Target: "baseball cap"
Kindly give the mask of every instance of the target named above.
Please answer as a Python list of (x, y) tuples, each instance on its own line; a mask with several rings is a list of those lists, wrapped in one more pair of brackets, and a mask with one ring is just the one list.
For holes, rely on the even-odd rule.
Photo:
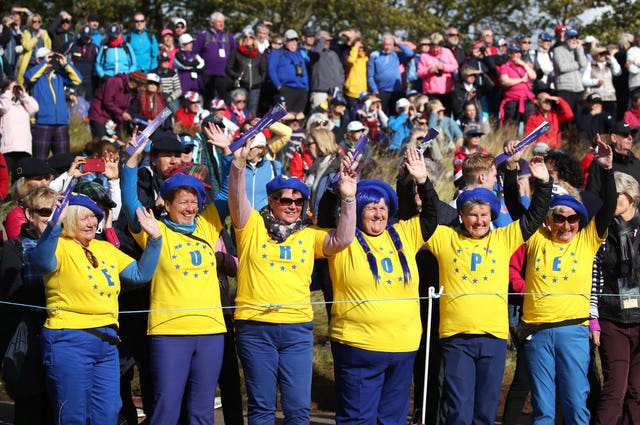
[(107, 34), (108, 37), (116, 37), (121, 34), (120, 24), (114, 23), (109, 28)]
[(350, 121), (347, 126), (346, 131), (349, 132), (365, 131), (367, 129), (366, 128), (362, 122), (358, 121)]
[(187, 91), (187, 92), (184, 96), (185, 100), (189, 101), (187, 102), (195, 103), (200, 102), (201, 98), (200, 94), (198, 92), (194, 91)]
[(161, 51), (163, 52), (160, 52), (158, 57), (158, 61), (162, 62), (165, 61), (169, 61), (170, 59), (169, 54), (165, 51)]
[(543, 40), (544, 41), (551, 41), (553, 40), (553, 36), (550, 34), (546, 32), (544, 32), (539, 35), (539, 39)]
[(567, 28), (566, 32), (565, 33), (565, 37), (568, 38), (578, 37), (579, 35), (578, 31), (574, 28)]
[(507, 52), (522, 52), (522, 49), (517, 45), (513, 44), (509, 44), (507, 48)]
[(87, 21), (90, 22), (99, 22), (100, 20), (97, 14), (92, 13), (88, 15)]
[(338, 94), (338, 95), (332, 98), (330, 102), (330, 105), (342, 105), (346, 106), (347, 105), (347, 101), (346, 100), (343, 96)]
[(153, 83), (160, 84), (161, 82), (160, 76), (158, 74), (154, 73), (149, 73), (147, 76), (147, 82), (149, 83)]
[(80, 37), (91, 37), (91, 32), (92, 32), (91, 28), (87, 25), (84, 25), (80, 33)]
[(567, 31), (567, 27), (564, 25), (560, 24), (555, 27), (554, 32), (557, 34), (563, 33)]
[(250, 26), (246, 26), (242, 31), (242, 35), (245, 37), (255, 37), (255, 33), (252, 27)]
[(483, 132), (478, 128), (474, 126), (470, 127), (465, 133), (465, 136), (482, 136), (486, 133)]
[(612, 134), (627, 135), (632, 134), (636, 134), (638, 130), (633, 128), (628, 124), (625, 122), (616, 122), (611, 128), (610, 133)]
[(260, 147), (267, 146), (266, 138), (264, 134), (260, 131), (254, 138), (250, 146), (250, 148)]
[(533, 147), (532, 152), (533, 155), (539, 155), (543, 156), (547, 154), (550, 150), (550, 148), (548, 144), (543, 142), (539, 142)]
[(210, 109), (213, 110), (226, 110), (227, 108), (225, 103), (223, 99), (215, 98), (211, 101)]
[(161, 36), (169, 35), (173, 35), (174, 34), (173, 30), (169, 28), (162, 29)]
[(315, 36), (316, 35), (316, 31), (312, 28), (310, 27), (306, 27), (302, 30), (302, 34), (307, 37)]
[(51, 51), (49, 48), (45, 47), (41, 47), (36, 50), (36, 57), (37, 59), (46, 57), (48, 55), (52, 52)]
[(182, 34), (179, 38), (179, 42), (181, 45), (185, 45), (193, 42), (194, 41), (192, 36), (190, 34), (186, 33), (184, 34)]
[(411, 104), (408, 99), (404, 98), (400, 98), (396, 103), (395, 105), (396, 109), (404, 108), (410, 106)]
[(185, 26), (186, 28), (186, 20), (182, 18), (178, 18), (174, 20), (174, 25), (181, 24)]
[(285, 31), (284, 36), (283, 35), (284, 40), (288, 40), (299, 39), (299, 37), (296, 31), (292, 29), (289, 29)]
[(586, 101), (589, 102), (599, 103), (603, 103), (603, 100), (600, 94), (596, 93), (592, 93), (587, 96)]

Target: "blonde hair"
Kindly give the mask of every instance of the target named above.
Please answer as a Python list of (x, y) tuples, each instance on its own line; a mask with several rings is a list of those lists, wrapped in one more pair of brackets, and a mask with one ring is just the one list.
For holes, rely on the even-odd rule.
[(32, 28), (33, 22), (36, 18), (40, 19), (42, 26), (43, 29), (44, 27), (44, 22), (43, 24), (41, 15), (40, 15), (36, 13), (33, 14), (28, 16), (27, 18), (26, 25), (28, 28)]
[(63, 230), (61, 236), (65, 237), (74, 238), (78, 227), (78, 223), (84, 210), (92, 211), (87, 208), (83, 206), (79, 205), (69, 205), (67, 208), (66, 215), (63, 221)]
[(57, 196), (57, 192), (50, 188), (46, 186), (39, 186), (30, 190), (23, 198), (23, 208), (30, 210), (36, 210), (42, 208), (48, 208), (52, 207), (55, 203)]
[(614, 177), (615, 181), (616, 189), (618, 193), (622, 193), (630, 197), (633, 205), (636, 206), (640, 203), (640, 185), (637, 180), (628, 174), (621, 172), (614, 172)]
[(313, 138), (317, 145), (320, 151), (322, 156), (330, 155), (339, 151), (339, 147), (336, 142), (334, 133), (327, 128), (315, 128), (309, 132), (308, 138)]

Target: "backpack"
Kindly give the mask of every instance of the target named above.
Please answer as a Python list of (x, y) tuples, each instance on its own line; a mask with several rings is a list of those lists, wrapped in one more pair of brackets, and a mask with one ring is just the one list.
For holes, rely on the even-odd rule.
[[(106, 63), (106, 53), (109, 48), (114, 48), (110, 46), (107, 44), (109, 43), (103, 42), (102, 48), (99, 53), (100, 58), (99, 58), (101, 66), (105, 67), (104, 66)], [(129, 57), (132, 62), (133, 62), (133, 58), (132, 53), (129, 48), (128, 42), (126, 42), (120, 46), (115, 47), (115, 48), (120, 47), (122, 47), (125, 51), (125, 52)]]

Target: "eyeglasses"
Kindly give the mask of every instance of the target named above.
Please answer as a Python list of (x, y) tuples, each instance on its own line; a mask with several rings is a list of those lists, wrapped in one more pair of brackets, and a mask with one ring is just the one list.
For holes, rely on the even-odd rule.
[(94, 268), (98, 268), (99, 262), (98, 264), (98, 260), (92, 252), (88, 249), (84, 247), (83, 246), (83, 250), (87, 259), (89, 262), (93, 267)]
[(271, 42), (271, 45), (278, 46), (280, 46), (284, 43), (280, 42)]
[(560, 214), (553, 214), (552, 217), (553, 221), (557, 224), (562, 224), (566, 221), (570, 224), (575, 224), (580, 220), (580, 216), (577, 214), (572, 215), (568, 216), (564, 216)]
[(429, 46), (432, 44), (430, 43), (420, 43), (420, 46)]
[(42, 217), (50, 217), (52, 213), (52, 208), (42, 208), (38, 209), (30, 210), (35, 213), (36, 213)]
[(313, 126), (328, 126), (329, 122), (328, 120), (319, 120), (312, 123)]
[(293, 204), (297, 207), (302, 207), (306, 199), (302, 198), (296, 198), (296, 199), (285, 197), (281, 197), (278, 201), (281, 206), (289, 206)]
[(529, 40), (521, 40), (520, 43), (523, 44), (529, 44), (532, 42)]

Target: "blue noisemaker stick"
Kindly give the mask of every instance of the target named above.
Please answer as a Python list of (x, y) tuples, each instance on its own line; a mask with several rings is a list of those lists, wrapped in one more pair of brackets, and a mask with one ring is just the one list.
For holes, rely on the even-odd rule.
[(71, 177), (70, 181), (65, 190), (60, 201), (60, 206), (56, 206), (53, 211), (51, 215), (50, 221), (55, 224), (57, 224), (57, 222), (63, 209), (67, 206), (69, 202), (69, 198), (77, 182), (76, 177)]
[[(365, 146), (369, 140), (365, 134), (359, 135), (359, 137), (354, 147), (353, 157), (354, 161), (363, 151)], [(336, 173), (330, 182), (329, 187), (335, 186), (338, 182), (340, 178), (340, 173)]]
[[(515, 148), (515, 151), (518, 152), (524, 149), (550, 130), (551, 126), (549, 122), (543, 121), (529, 134), (519, 141)], [(496, 156), (496, 166), (500, 165), (503, 162), (508, 159), (511, 155), (505, 153)]]
[(130, 156), (136, 151), (138, 146), (151, 136), (164, 122), (168, 118), (180, 108), (180, 97), (173, 99), (169, 98), (169, 103), (147, 126), (142, 132), (140, 132), (136, 138), (136, 145), (134, 146), (128, 145), (126, 149), (127, 154)]
[(258, 133), (274, 124), (287, 115), (287, 111), (282, 104), (276, 104), (273, 108), (268, 111), (255, 125), (240, 136), (240, 137), (230, 144), (229, 149), (233, 152), (245, 145), (247, 141), (255, 137)]
[(424, 154), (424, 152), (430, 145), (432, 140), (436, 138), (440, 133), (439, 130), (438, 130), (434, 128), (430, 128), (428, 132), (423, 139), (419, 144), (417, 148), (421, 154)]

